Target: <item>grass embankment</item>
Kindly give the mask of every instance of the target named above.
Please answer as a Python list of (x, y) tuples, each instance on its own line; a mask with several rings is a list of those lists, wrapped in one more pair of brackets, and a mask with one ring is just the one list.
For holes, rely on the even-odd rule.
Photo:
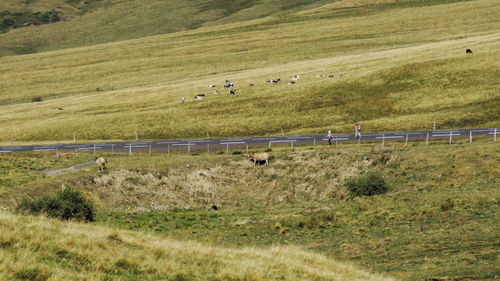
[(277, 247), (267, 250), (251, 248), (232, 249), (205, 246), (195, 242), (179, 242), (141, 233), (68, 222), (65, 223), (42, 218), (24, 217), (0, 212), (0, 224), (2, 228), (0, 235), (0, 278), (4, 280), (159, 280), (374, 280), (393, 280), (361, 271), (350, 265), (333, 261), (317, 254), (308, 253), (293, 247)]
[[(338, 151), (321, 145), (316, 153), (306, 147), (297, 147), (297, 151), (289, 153), (288, 148), (273, 148), (271, 166), (254, 167), (244, 155), (206, 154), (196, 152), (192, 155), (175, 153), (168, 158), (166, 154), (155, 154), (151, 157), (110, 157), (109, 170), (98, 174), (95, 168), (54, 178), (35, 178), (30, 182), (15, 188), (3, 188), (2, 205), (11, 207), (22, 197), (28, 197), (33, 190), (50, 193), (64, 185), (79, 188), (95, 201), (99, 211), (97, 224), (145, 232), (180, 240), (192, 240), (224, 247), (297, 245), (342, 261), (354, 262), (375, 272), (382, 272), (403, 280), (421, 280), (434, 276), (469, 277), (487, 281), (498, 275), (498, 248), (500, 244), (498, 217), (500, 206), (498, 145), (489, 139), (477, 139), (471, 145), (463, 139), (451, 146), (437, 140), (427, 147), (421, 142), (411, 143), (407, 149), (403, 144), (386, 143), (387, 147), (381, 150), (380, 144), (341, 145)], [(383, 176), (392, 189), (385, 195), (349, 199), (344, 183), (348, 179), (367, 171), (373, 171)], [(220, 211), (208, 211), (211, 204), (220, 207)], [(71, 153), (62, 157), (72, 158)]]
[[(0, 57), (1, 118), (0, 141), (71, 140), (75, 131), (79, 140), (108, 139), (133, 139), (136, 130), (141, 138), (199, 138), (210, 132), (212, 137), (275, 134), (284, 129), (286, 133), (324, 133), (329, 129), (352, 132), (353, 120), (361, 121), (364, 131), (430, 128), (434, 120), (440, 128), (499, 126), (498, 66), (500, 59), (500, 25), (498, 17), (500, 6), (493, 0), (460, 1), (411, 0), (407, 1), (378, 1), (361, 4), (357, 1), (340, 2), (301, 12), (282, 14), (254, 21), (227, 24), (129, 41), (22, 56)], [(226, 78), (235, 83), (239, 91), (235, 97), (220, 88)], [(295, 85), (286, 85), (287, 80), (297, 73), (303, 78)], [(205, 85), (216, 83), (221, 94), (215, 96)], [(270, 86), (265, 79), (280, 78), (286, 83)], [(193, 96), (202, 92), (208, 95), (202, 102), (195, 102)], [(465, 55), (465, 48), (473, 49), (474, 55)], [(188, 98), (185, 104), (178, 102), (181, 96)], [(39, 96), (43, 102), (30, 102)]]

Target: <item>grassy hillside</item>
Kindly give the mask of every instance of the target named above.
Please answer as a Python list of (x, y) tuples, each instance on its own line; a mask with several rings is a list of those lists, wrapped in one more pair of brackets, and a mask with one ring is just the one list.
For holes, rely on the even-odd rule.
[[(0, 12), (6, 11), (5, 19), (11, 19), (20, 24), (17, 29), (13, 30), (11, 25), (1, 25), (2, 17), (0, 17), (0, 27), (5, 26), (4, 31), (10, 31), (0, 35), (0, 55), (10, 55), (30, 53), (73, 47), (85, 46), (175, 32), (185, 30), (194, 29), (207, 25), (217, 25), (224, 23), (244, 21), (261, 18), (277, 13), (285, 13), (314, 7), (333, 1), (319, 0), (270, 1), (244, 0), (199, 0), (193, 1), (165, 0), (161, 1), (153, 0), (130, 1), (114, 0), (81, 1), (77, 0), (44, 0), (24, 1), (16, 0), (0, 4)], [(59, 20), (43, 22), (34, 20), (37, 12), (46, 13), (57, 13)]]
[(277, 247), (267, 250), (251, 248), (232, 249), (204, 246), (194, 242), (179, 242), (141, 233), (126, 231), (81, 224), (59, 222), (41, 218), (22, 217), (0, 212), (0, 222), (2, 229), (0, 236), (0, 278), (4, 280), (188, 280), (358, 280), (393, 280), (361, 271), (350, 265), (336, 262), (319, 255), (308, 253), (292, 247)]
[[(174, 138), (203, 137), (209, 130), (212, 136), (254, 135), (275, 134), (284, 129), (286, 133), (324, 133), (327, 129), (351, 131), (353, 120), (361, 121), (364, 130), (428, 129), (435, 120), (439, 127), (498, 126), (500, 102), (498, 93), (500, 28), (498, 17), (500, 6), (493, 0), (457, 1), (418, 0), (361, 2), (352, 0), (330, 4), (300, 12), (280, 14), (264, 19), (216, 26), (129, 41), (22, 56), (0, 57), (1, 141), (69, 140), (75, 131), (80, 140), (107, 139), (131, 139), (137, 129), (140, 138)], [(232, 97), (220, 86), (226, 78), (233, 81), (240, 92)], [(287, 80), (299, 73), (302, 78), (296, 85), (286, 85)], [(221, 94), (215, 95), (205, 85), (216, 83)], [(264, 81), (281, 77), (284, 83), (272, 86)], [(209, 95), (202, 102), (194, 102), (194, 96), (202, 92)], [(473, 49), (474, 55), (465, 55), (465, 48)], [(184, 105), (178, 101), (182, 95), (188, 100)]]
[[(381, 149), (379, 144), (352, 145), (343, 143), (337, 150), (322, 145), (316, 152), (308, 147), (297, 147), (295, 152), (289, 152), (289, 147), (273, 147), (271, 166), (254, 167), (242, 154), (203, 153), (194, 151), (192, 155), (182, 153), (135, 156), (109, 155), (109, 170), (99, 174), (94, 167), (76, 173), (46, 178), (39, 170), (69, 166), (79, 160), (83, 162), (93, 159), (92, 155), (81, 155), (75, 160), (73, 154), (64, 154), (57, 161), (53, 154), (18, 154), (1, 156), (2, 165), (0, 207), (9, 207), (12, 211), (22, 197), (37, 198), (43, 194), (51, 193), (65, 186), (75, 187), (83, 191), (95, 202), (99, 212), (95, 223), (103, 226), (144, 232), (183, 241), (196, 241), (222, 247), (270, 247), (274, 245), (299, 245), (303, 248), (341, 261), (352, 262), (362, 267), (403, 280), (422, 280), (434, 276), (472, 277), (476, 280), (489, 280), (499, 274), (497, 250), (500, 244), (498, 219), (500, 196), (498, 189), (499, 159), (499, 145), (489, 139), (476, 139), (471, 145), (463, 139), (450, 146), (443, 141), (434, 141), (427, 148), (422, 142), (412, 143), (406, 149), (402, 143), (386, 143), (385, 149)], [(351, 198), (345, 186), (345, 180), (367, 172), (374, 171), (383, 176), (391, 188), (389, 193), (372, 197)], [(207, 210), (214, 204), (220, 207), (219, 211)]]

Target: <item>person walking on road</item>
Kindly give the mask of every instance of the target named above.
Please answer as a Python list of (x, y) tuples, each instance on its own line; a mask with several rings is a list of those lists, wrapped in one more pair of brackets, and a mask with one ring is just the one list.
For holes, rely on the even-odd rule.
[(334, 136), (333, 135), (330, 130), (329, 132), (328, 130), (328, 139), (329, 145), (332, 145)]
[(356, 122), (355, 129), (355, 138), (358, 139), (356, 138), (361, 138), (361, 132), (360, 134), (361, 129), (360, 124), (359, 126), (358, 122)]

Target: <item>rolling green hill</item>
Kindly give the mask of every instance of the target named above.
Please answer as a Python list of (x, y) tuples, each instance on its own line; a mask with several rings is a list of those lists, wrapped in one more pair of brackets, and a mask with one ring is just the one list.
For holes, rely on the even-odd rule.
[[(74, 131), (80, 140), (113, 139), (131, 139), (136, 130), (141, 138), (201, 138), (208, 131), (214, 136), (260, 135), (280, 133), (282, 128), (287, 134), (310, 133), (323, 133), (330, 129), (337, 131), (351, 131), (354, 119), (362, 122), (365, 131), (407, 129), (429, 129), (435, 120), (440, 128), (499, 126), (500, 99), (498, 82), (500, 55), (500, 6), (493, 0), (455, 1), (444, 0), (366, 1), (349, 0), (325, 5), (297, 12), (279, 13), (267, 18), (219, 25), (132, 40), (18, 56), (0, 57), (1, 141), (50, 141), (71, 139)], [(229, 95), (221, 86), (229, 78), (239, 90), (236, 96)], [(285, 84), (296, 73), (303, 78), (294, 85)], [(215, 83), (222, 94), (216, 95), (205, 87)], [(202, 102), (194, 102), (194, 96), (201, 93), (209, 94)], [(283, 83), (272, 85), (264, 81), (281, 77)], [(37, 35), (43, 36), (42, 28), (56, 28), (57, 24), (42, 26)], [(465, 55), (466, 48), (474, 49), (474, 55)], [(186, 97), (186, 104), (179, 103), (180, 97)]]
[[(170, 33), (178, 31), (196, 29), (203, 26), (218, 25), (225, 23), (246, 21), (280, 13), (285, 14), (294, 11), (311, 8), (332, 1), (316, 0), (273, 1), (269, 0), (260, 1), (254, 0), (201, 0), (191, 1), (169, 0), (143, 0), (139, 1), (107, 0), (82, 1), (76, 0), (45, 0), (23, 1), (17, 0), (0, 3), (0, 16), (3, 10), (4, 16), (0, 18), (0, 23), (5, 20), (5, 24), (0, 25), (6, 33), (0, 34), (0, 55), (8, 55), (30, 53), (73, 47), (93, 45), (97, 44)], [(53, 19), (53, 15), (57, 15), (57, 19)], [(12, 29), (15, 25), (19, 28)]]

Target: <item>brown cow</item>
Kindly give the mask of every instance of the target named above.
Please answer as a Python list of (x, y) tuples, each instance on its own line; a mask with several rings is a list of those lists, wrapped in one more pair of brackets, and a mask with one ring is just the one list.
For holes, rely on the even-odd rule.
[(255, 164), (253, 165), (257, 165), (257, 163), (264, 162), (265, 162), (265, 165), (269, 165), (269, 154), (267, 153), (250, 153), (249, 156), (249, 160), (250, 160)]

